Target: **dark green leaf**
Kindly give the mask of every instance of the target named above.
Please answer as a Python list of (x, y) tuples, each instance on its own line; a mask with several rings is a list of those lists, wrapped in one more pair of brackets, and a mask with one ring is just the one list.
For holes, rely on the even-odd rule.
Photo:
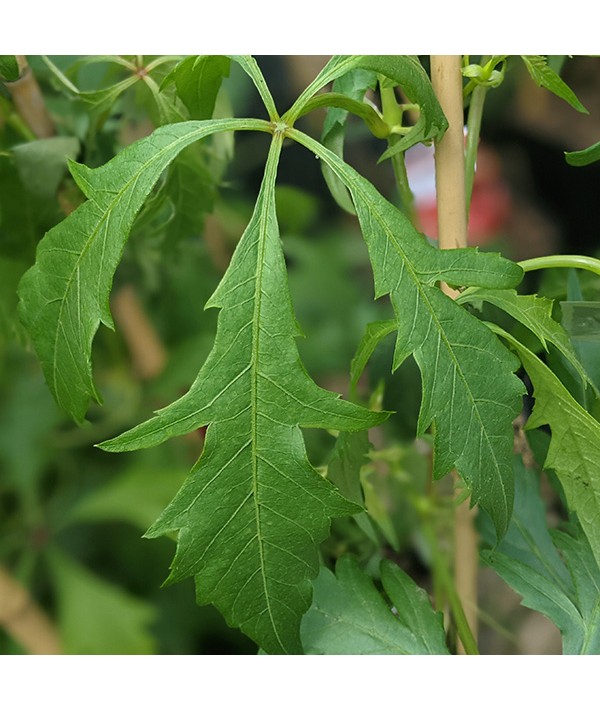
[(19, 77), (19, 67), (15, 56), (11, 55), (0, 55), (0, 77), (6, 81), (11, 82), (16, 81)]
[(388, 415), (362, 409), (318, 387), (308, 376), (299, 359), (294, 337), (299, 335), (290, 300), (275, 211), (274, 184), (282, 137), (275, 134), (255, 212), (236, 250), (226, 274), (206, 306), (221, 308), (214, 347), (188, 393), (147, 422), (101, 446), (112, 452), (149, 446), (208, 424), (204, 453), (182, 490), (146, 535), (152, 538), (179, 529), (178, 546), (169, 581), (176, 581), (195, 574), (198, 602), (216, 604), (230, 625), (239, 627), (268, 653), (300, 653), (299, 620), (310, 605), (311, 580), (318, 572), (318, 543), (326, 537), (331, 517), (356, 513), (359, 507), (347, 501), (308, 464), (299, 426), (353, 431), (375, 425)]
[(157, 129), (152, 135), (126, 148), (107, 164), (92, 170), (83, 165), (71, 163), (71, 173), (88, 200), (46, 235), (39, 246), (36, 263), (24, 276), (19, 288), (21, 317), (29, 332), (41, 362), (47, 382), (59, 405), (79, 421), (83, 420), (90, 398), (99, 399), (91, 375), (91, 344), (100, 322), (112, 328), (108, 299), (113, 277), (135, 216), (162, 172), (184, 147), (215, 132), (249, 128), (263, 128), (263, 122), (230, 119), (214, 121), (182, 123)]
[(367, 325), (364, 336), (358, 346), (356, 354), (351, 363), (351, 387), (356, 387), (369, 359), (382, 339), (396, 330), (397, 325), (395, 320), (391, 319), (390, 320), (373, 322)]
[(511, 288), (523, 277), (521, 267), (495, 254), (480, 253), (473, 249), (438, 250), (429, 245), (401, 212), (383, 198), (370, 183), (325, 148), (300, 132), (292, 130), (291, 135), (326, 161), (351, 192), (374, 270), (376, 298), (389, 293), (397, 318), (398, 335), (394, 359), (395, 369), (412, 353), (422, 372), (423, 398), (419, 419), (418, 435), (424, 433), (431, 423), (435, 423), (434, 476), (439, 477), (456, 467), (472, 491), (472, 498), (491, 514), (499, 532), (506, 531), (512, 506), (512, 470), (510, 460), (513, 444), (512, 422), (520, 410), (523, 385), (513, 374), (519, 363), (496, 338), (490, 338), (484, 325), (441, 292), (436, 283), (441, 280), (454, 285), (475, 285), (493, 288)]
[(314, 598), (313, 605), (302, 621), (302, 640), (306, 654), (350, 654), (354, 655), (427, 654), (448, 654), (441, 615), (434, 612), (425, 592), (419, 588), (403, 571), (389, 561), (382, 563), (382, 584), (394, 607), (394, 611), (380, 594), (369, 576), (361, 570), (357, 562), (351, 556), (345, 556), (338, 561), (335, 575), (324, 567), (314, 585)]
[(530, 75), (536, 84), (540, 87), (544, 87), (571, 105), (573, 108), (582, 113), (589, 113), (572, 90), (548, 64), (547, 56), (530, 55), (521, 57), (524, 62)]
[(41, 139), (18, 145), (12, 148), (15, 164), (22, 182), (33, 195), (42, 199), (50, 199), (54, 196), (62, 178), (66, 172), (68, 160), (75, 159), (79, 151), (79, 142), (75, 137), (58, 136), (49, 138)]
[(170, 82), (174, 82), (179, 96), (189, 111), (191, 119), (203, 120), (212, 118), (216, 100), (223, 78), (229, 77), (230, 61), (229, 57), (214, 55), (205, 55), (203, 56), (190, 56), (181, 61), (167, 76), (161, 85), (161, 89)]

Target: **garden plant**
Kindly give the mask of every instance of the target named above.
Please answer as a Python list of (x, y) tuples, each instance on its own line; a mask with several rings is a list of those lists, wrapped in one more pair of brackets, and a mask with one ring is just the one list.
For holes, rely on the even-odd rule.
[[(527, 72), (530, 80), (583, 114), (587, 110), (560, 76), (560, 61), (544, 56), (333, 56), (288, 108), (277, 106), (259, 58), (212, 56), (1, 58), (0, 265), (2, 272), (2, 386), (7, 393), (2, 420), (1, 540), (4, 588), (25, 591), (38, 602), (37, 635), (50, 645), (40, 651), (151, 653), (158, 650), (150, 627), (181, 604), (188, 619), (210, 613), (241, 633), (244, 652), (270, 654), (479, 654), (477, 626), (486, 621), (478, 603), (478, 575), (489, 569), (560, 630), (564, 654), (600, 653), (600, 452), (598, 339), (600, 263), (593, 255), (556, 254), (515, 261), (492, 249), (467, 246), (468, 225), (483, 114), (512, 72)], [(313, 247), (311, 208), (285, 161), (300, 154), (321, 168), (321, 192), (344, 226)], [(422, 234), (406, 158), (421, 143), (435, 152), (438, 235)], [(358, 134), (380, 153), (367, 177), (343, 157)], [(252, 206), (241, 205), (232, 188), (233, 165), (260, 175)], [(0, 610), (7, 631), (3, 649), (33, 651), (26, 631)], [(565, 157), (574, 172), (599, 159), (597, 144)], [(336, 356), (347, 374), (328, 379), (319, 365)], [(164, 642), (158, 651), (186, 650), (183, 637)], [(102, 577), (107, 558), (114, 555), (121, 573)], [(393, 181), (386, 195), (375, 185), (377, 170)], [(46, 105), (35, 106), (22, 89), (25, 81)], [(134, 526), (136, 540), (118, 552), (123, 534)], [(169, 603), (153, 603), (161, 589), (175, 591)], [(94, 525), (111, 545), (96, 543)], [(336, 279), (344, 295), (336, 308)]]

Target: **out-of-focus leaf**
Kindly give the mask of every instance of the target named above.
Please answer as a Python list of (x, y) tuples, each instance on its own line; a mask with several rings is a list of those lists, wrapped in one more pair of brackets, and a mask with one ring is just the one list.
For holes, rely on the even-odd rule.
[(356, 354), (351, 363), (351, 386), (356, 387), (367, 363), (380, 341), (388, 335), (396, 330), (396, 321), (392, 319), (389, 320), (373, 322), (367, 325), (364, 336), (358, 346)]
[[(584, 535), (578, 527), (573, 527), (575, 537), (547, 529), (545, 507), (540, 495), (539, 481), (536, 473), (526, 470), (519, 457), (515, 461), (516, 473), (515, 504), (513, 518), (506, 535), (498, 546), (482, 551), (482, 557), (523, 599), (523, 604), (545, 615), (558, 627), (563, 638), (563, 650), (565, 654), (600, 654), (600, 570)], [(495, 542), (491, 526), (483, 526), (483, 536), (488, 546), (494, 546)]]
[(77, 138), (62, 136), (57, 136), (37, 140), (15, 146), (12, 148), (15, 164), (22, 182), (33, 195), (42, 199), (49, 199), (54, 196), (59, 184), (66, 172), (68, 161), (76, 158), (79, 151), (79, 142)]
[[(361, 483), (361, 468), (367, 461), (367, 455), (370, 449), (370, 443), (366, 431), (358, 432), (341, 432), (338, 436), (334, 450), (328, 465), (327, 477), (340, 491), (344, 497), (364, 508), (364, 498)], [(368, 516), (364, 511), (354, 515), (355, 521), (368, 537), (377, 544), (378, 537)]]
[(78, 501), (75, 507), (69, 513), (69, 521), (125, 521), (145, 531), (157, 518), (179, 489), (187, 475), (187, 471), (176, 469), (154, 468), (142, 465), (135, 465), (108, 483), (96, 489)]
[[(418, 436), (435, 422), (434, 457), (434, 477), (441, 477), (455, 466), (472, 492), (472, 498), (490, 513), (500, 533), (507, 529), (512, 505), (512, 469), (510, 461), (513, 445), (513, 421), (520, 409), (523, 384), (514, 374), (519, 362), (475, 317), (442, 293), (438, 285), (440, 279), (454, 285), (484, 286), (497, 289), (514, 287), (522, 278), (522, 268), (498, 255), (470, 249), (439, 250), (431, 246), (400, 211), (383, 198), (369, 182), (320, 144), (292, 128), (290, 135), (325, 160), (348, 188), (353, 198), (374, 271), (376, 298), (389, 293), (397, 318), (397, 334), (394, 370), (412, 353), (422, 373), (423, 396), (419, 419)], [(489, 373), (495, 373), (491, 382)]]
[(19, 67), (15, 56), (11, 55), (0, 55), (0, 77), (6, 81), (11, 82), (16, 81), (19, 77)]
[(174, 82), (179, 96), (189, 111), (191, 119), (203, 120), (212, 118), (218, 93), (223, 79), (229, 76), (230, 64), (230, 58), (225, 56), (210, 55), (190, 56), (178, 63), (162, 82), (161, 89)]
[(580, 301), (562, 301), (561, 306), (563, 317), (563, 324), (571, 339), (588, 376), (597, 391), (600, 391), (600, 302)]
[(579, 167), (588, 165), (599, 160), (600, 160), (600, 140), (598, 142), (580, 151), (566, 152), (565, 155), (567, 163), (573, 166)]
[(533, 384), (535, 405), (527, 424), (527, 429), (549, 424), (552, 436), (545, 466), (553, 469), (560, 481), (571, 511), (575, 513), (588, 539), (597, 561), (600, 562), (600, 423), (581, 407), (551, 370), (534, 354), (519, 342), (494, 324), (489, 324), (492, 329), (503, 336), (517, 352)]
[(572, 90), (548, 64), (547, 57), (538, 55), (524, 55), (522, 58), (530, 75), (536, 84), (540, 87), (544, 87), (565, 101), (580, 113), (589, 113)]
[(60, 633), (67, 654), (148, 655), (156, 652), (156, 643), (149, 629), (155, 617), (155, 611), (150, 605), (97, 576), (54, 547), (47, 552), (47, 559), (56, 587)]
[(335, 575), (324, 567), (314, 584), (313, 604), (302, 620), (302, 640), (306, 654), (368, 655), (413, 654), (447, 654), (441, 614), (434, 612), (426, 594), (401, 570), (389, 561), (383, 561), (381, 569), (383, 586), (394, 608), (385, 601), (368, 575), (361, 570), (357, 562), (351, 556), (344, 556), (337, 562)]

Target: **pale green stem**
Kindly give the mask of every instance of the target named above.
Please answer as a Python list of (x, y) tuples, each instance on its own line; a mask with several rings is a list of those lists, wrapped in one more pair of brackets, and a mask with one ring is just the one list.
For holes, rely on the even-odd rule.
[(467, 220), (469, 215), (474, 180), (477, 155), (484, 104), (487, 91), (487, 87), (483, 85), (477, 85), (473, 91), (469, 108), (467, 127), (467, 135), (465, 165), (465, 180), (466, 200)]
[(600, 260), (589, 256), (579, 255), (550, 255), (546, 256), (530, 259), (519, 262), (519, 266), (526, 272), (547, 268), (577, 268), (586, 270), (594, 273), (600, 276)]

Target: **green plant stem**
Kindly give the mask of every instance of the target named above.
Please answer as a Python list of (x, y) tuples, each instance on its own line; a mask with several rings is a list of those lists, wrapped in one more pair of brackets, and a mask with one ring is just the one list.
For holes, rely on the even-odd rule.
[(465, 191), (467, 219), (469, 214), (475, 174), (475, 170), (482, 118), (485, 99), (488, 87), (481, 85), (477, 85), (473, 91), (468, 114), (465, 165)]
[(467, 655), (479, 655), (477, 644), (466, 617), (462, 604), (443, 554), (438, 545), (437, 538), (430, 522), (426, 521), (423, 526), (423, 531), (430, 547), (434, 576), (437, 581), (437, 585), (444, 591), (456, 628), (457, 634)]
[(586, 270), (594, 273), (600, 276), (600, 260), (589, 256), (579, 255), (550, 255), (547, 256), (529, 259), (519, 262), (519, 266), (526, 272), (547, 268), (577, 268)]
[[(404, 156), (404, 151), (391, 157), (396, 184), (400, 197), (402, 210), (414, 226), (418, 227), (414, 196), (409, 184)], [(397, 102), (393, 86), (385, 86), (380, 80), (380, 91), (382, 106), (383, 119), (390, 129), (402, 126), (403, 110)], [(392, 133), (388, 138), (388, 145), (393, 147), (402, 137)]]

